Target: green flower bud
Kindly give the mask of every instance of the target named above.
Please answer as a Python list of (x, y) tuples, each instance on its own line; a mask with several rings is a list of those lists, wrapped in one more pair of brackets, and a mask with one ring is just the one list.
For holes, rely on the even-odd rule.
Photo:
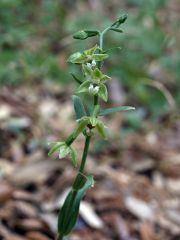
[(76, 32), (73, 36), (74, 39), (85, 40), (86, 38), (95, 36), (99, 34), (99, 31), (95, 30), (83, 30)]
[(83, 40), (87, 38), (88, 38), (88, 34), (84, 31), (83, 30), (81, 31), (76, 32), (73, 36), (74, 39), (78, 39)]

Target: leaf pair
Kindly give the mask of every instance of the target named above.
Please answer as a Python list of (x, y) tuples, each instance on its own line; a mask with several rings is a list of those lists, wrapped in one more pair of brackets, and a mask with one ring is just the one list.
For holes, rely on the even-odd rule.
[(88, 189), (92, 187), (94, 185), (94, 181), (92, 176), (88, 176), (86, 177), (80, 173), (79, 173), (73, 185), (73, 187), (72, 189), (67, 196), (62, 208), (61, 209), (58, 218), (58, 230), (59, 236), (65, 236), (69, 234), (71, 232), (75, 225), (78, 217), (79, 212), (80, 202)]

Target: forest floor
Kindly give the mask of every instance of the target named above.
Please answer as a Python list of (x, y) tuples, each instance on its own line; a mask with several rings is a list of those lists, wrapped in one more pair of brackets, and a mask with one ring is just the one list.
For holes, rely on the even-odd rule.
[[(93, 174), (96, 182), (94, 188), (90, 189), (81, 205), (79, 220), (75, 229), (69, 239), (74, 240), (174, 240), (180, 240), (180, 122), (163, 119), (155, 123), (147, 120), (142, 124), (146, 125), (142, 130), (121, 136), (120, 131), (125, 124), (124, 114), (117, 114), (110, 118), (105, 118), (106, 124), (112, 132), (109, 142), (92, 143), (86, 169), (87, 172)], [(55, 240), (58, 209), (72, 183), (77, 171), (68, 159), (59, 160), (57, 156), (48, 157), (47, 153), (49, 148), (48, 142), (65, 139), (76, 125), (70, 96), (71, 89), (66, 89), (66, 93), (61, 86), (44, 84), (36, 86), (23, 86), (12, 89), (4, 87), (0, 93), (0, 240)], [(83, 148), (83, 136), (74, 144), (80, 154)], [(92, 146), (96, 146), (94, 151)]]

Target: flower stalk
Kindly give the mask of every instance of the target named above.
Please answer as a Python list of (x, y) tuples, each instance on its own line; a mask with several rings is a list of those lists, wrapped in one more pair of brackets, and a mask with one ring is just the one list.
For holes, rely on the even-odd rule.
[[(90, 188), (94, 185), (93, 175), (85, 175), (85, 167), (90, 144), (93, 134), (96, 131), (102, 138), (107, 139), (106, 127), (99, 117), (116, 112), (132, 110), (134, 108), (127, 106), (125, 106), (107, 109), (101, 109), (99, 103), (100, 99), (106, 102), (108, 99), (108, 92), (105, 82), (112, 80), (109, 76), (104, 74), (101, 70), (102, 62), (110, 56), (103, 50), (104, 38), (105, 34), (112, 30), (121, 34), (122, 30), (118, 27), (126, 21), (127, 15), (122, 15), (113, 24), (105, 29), (101, 32), (97, 30), (81, 30), (74, 34), (74, 39), (84, 40), (91, 37), (98, 36), (99, 38), (99, 46), (97, 45), (89, 49), (82, 52), (76, 52), (69, 57), (67, 61), (73, 64), (79, 65), (82, 71), (82, 77), (80, 79), (73, 74), (71, 74), (79, 86), (76, 92), (77, 95), (73, 96), (74, 109), (78, 126), (68, 138), (63, 142), (56, 142), (50, 150), (49, 155), (58, 152), (59, 154), (59, 158), (70, 156), (75, 168), (78, 164), (76, 151), (72, 146), (74, 142), (80, 134), (83, 134), (85, 138), (84, 148), (78, 172), (71, 189), (67, 196), (58, 216), (58, 229), (57, 240), (63, 240), (65, 236), (69, 235), (73, 229), (78, 218), (80, 203), (86, 192)], [(82, 94), (91, 95), (94, 104), (91, 106), (85, 104), (78, 95)], [(88, 115), (87, 113), (85, 109), (88, 109)]]

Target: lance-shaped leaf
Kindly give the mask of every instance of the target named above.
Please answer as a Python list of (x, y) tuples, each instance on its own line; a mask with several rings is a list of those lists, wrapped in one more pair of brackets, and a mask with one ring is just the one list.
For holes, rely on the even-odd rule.
[(75, 225), (78, 217), (79, 212), (80, 202), (88, 189), (92, 187), (94, 185), (94, 181), (92, 176), (87, 176), (86, 178), (86, 182), (83, 186), (82, 188), (77, 191), (72, 189), (69, 193), (59, 214), (58, 219), (58, 232), (60, 236), (65, 236), (69, 234), (71, 232)]
[(74, 110), (76, 115), (76, 119), (78, 119), (82, 118), (82, 117), (87, 115), (83, 104), (80, 98), (81, 97), (79, 97), (75, 95), (72, 96), (74, 106)]
[(102, 61), (110, 56), (107, 54), (94, 54), (93, 57), (94, 60), (97, 61)]
[(76, 77), (72, 72), (71, 74), (73, 78), (78, 84), (82, 84), (82, 81)]
[(106, 53), (110, 51), (117, 50), (115, 49), (121, 50), (123, 48), (119, 47), (112, 47), (114, 48), (110, 48), (108, 49), (103, 51), (103, 53)]
[(85, 175), (79, 172), (74, 182), (72, 187), (74, 191), (75, 190), (77, 191), (84, 187), (85, 183), (86, 183), (87, 179)]
[(106, 86), (103, 84), (98, 85), (100, 86), (98, 94), (99, 98), (100, 97), (105, 101), (109, 100), (108, 99), (108, 92)]
[(99, 116), (103, 116), (118, 112), (127, 111), (135, 110), (135, 108), (130, 106), (121, 106), (119, 107), (109, 108), (100, 110), (99, 115)]

